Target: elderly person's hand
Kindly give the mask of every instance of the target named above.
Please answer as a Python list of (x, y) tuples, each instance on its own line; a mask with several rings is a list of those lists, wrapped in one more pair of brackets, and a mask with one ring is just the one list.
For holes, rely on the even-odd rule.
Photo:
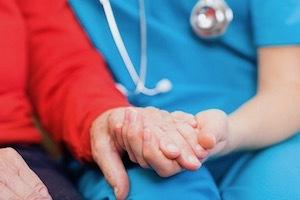
[(91, 142), (93, 158), (100, 168), (109, 184), (113, 187), (117, 199), (125, 199), (127, 195), (129, 187), (128, 177), (121, 158), (123, 153), (127, 152), (131, 160), (138, 163), (143, 167), (151, 166), (160, 176), (170, 176), (179, 172), (183, 169), (195, 170), (199, 168), (201, 164), (200, 162), (207, 154), (203, 148), (197, 144), (197, 123), (193, 116), (180, 112), (170, 113), (153, 108), (116, 108), (108, 111), (99, 116), (94, 122), (91, 129)]
[(35, 200), (39, 199), (40, 200), (51, 200), (51, 198), (46, 187), (38, 177), (28, 166), (22, 158), (14, 149), (10, 148), (1, 148), (0, 151), (0, 199), (10, 199)]
[(167, 177), (175, 174), (179, 172), (183, 169), (194, 170), (198, 169), (201, 165), (200, 160), (203, 159), (205, 152), (197, 142), (197, 124), (193, 116), (182, 112), (169, 113), (152, 107), (145, 108), (134, 108), (126, 109), (124, 122), (122, 128), (117, 129), (116, 136), (118, 142), (128, 153), (131, 160), (143, 167), (148, 167), (149, 164), (161, 177)]

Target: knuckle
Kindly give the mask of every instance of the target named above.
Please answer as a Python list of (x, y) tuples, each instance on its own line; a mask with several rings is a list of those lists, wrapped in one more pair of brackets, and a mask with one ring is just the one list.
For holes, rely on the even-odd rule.
[(113, 133), (116, 135), (120, 135), (122, 132), (122, 125), (120, 123), (116, 123), (113, 127)]
[(109, 126), (112, 127), (114, 128), (112, 129), (121, 129), (123, 124), (124, 119), (121, 119), (124, 117), (121, 117), (116, 114), (112, 113), (110, 116), (108, 122), (109, 120)]

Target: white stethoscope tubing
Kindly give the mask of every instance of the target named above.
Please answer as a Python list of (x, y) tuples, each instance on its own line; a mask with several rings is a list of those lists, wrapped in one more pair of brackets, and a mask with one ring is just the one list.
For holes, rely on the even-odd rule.
[[(115, 43), (124, 63), (127, 70), (136, 87), (135, 92), (137, 94), (141, 93), (149, 96), (153, 96), (162, 93), (166, 93), (172, 89), (172, 85), (171, 81), (167, 79), (163, 79), (159, 81), (153, 89), (148, 88), (145, 86), (145, 82), (147, 69), (147, 35), (146, 20), (144, 0), (139, 0), (139, 5), (140, 23), (141, 45), (140, 71), (140, 74), (137, 73), (128, 53), (122, 38), (115, 19), (110, 2), (109, 0), (99, 0), (103, 7), (112, 36)], [(123, 93), (129, 95), (127, 90), (122, 84), (117, 84), (117, 86)]]
[[(162, 93), (169, 92), (172, 88), (172, 82), (168, 79), (162, 79), (158, 81), (155, 87), (150, 89), (145, 86), (147, 67), (147, 31), (145, 7), (144, 0), (139, 0), (140, 29), (140, 36), (141, 40), (140, 43), (141, 47), (140, 54), (140, 73), (137, 72), (134, 66), (126, 48), (116, 22), (110, 2), (110, 0), (99, 0), (103, 7), (104, 11), (113, 39), (127, 70), (135, 86), (135, 94), (141, 93), (145, 95), (152, 96)], [(199, 0), (193, 9), (190, 20), (192, 28), (197, 35), (202, 38), (210, 38), (222, 35), (233, 18), (232, 9), (226, 4), (225, 0)], [(122, 84), (117, 84), (117, 86), (124, 94), (128, 95), (128, 91)], [(213, 16), (211, 16), (211, 11), (213, 11)]]
[(112, 35), (115, 43), (123, 60), (123, 61), (125, 64), (128, 72), (132, 78), (133, 81), (135, 85), (139, 84), (140, 80), (139, 76), (136, 71), (125, 46), (121, 36), (116, 22), (114, 16), (111, 5), (109, 1), (110, 0), (100, 0), (100, 1), (103, 6), (104, 11), (107, 18), (107, 21)]

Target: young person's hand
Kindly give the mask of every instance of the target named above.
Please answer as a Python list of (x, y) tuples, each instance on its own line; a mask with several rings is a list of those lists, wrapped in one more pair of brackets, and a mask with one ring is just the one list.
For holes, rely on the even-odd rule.
[(45, 200), (50, 200), (52, 199), (48, 192), (47, 188), (34, 172), (31, 170), (22, 158), (14, 149), (10, 148), (1, 148), (0, 151), (0, 199), (17, 199), (30, 200), (34, 199)]
[(199, 144), (205, 149), (209, 151), (209, 156), (221, 155), (226, 154), (230, 145), (229, 139), (228, 116), (223, 111), (215, 109), (210, 109), (212, 110), (208, 110), (198, 113), (195, 117), (195, 118), (198, 124), (198, 128), (199, 132), (198, 139)]

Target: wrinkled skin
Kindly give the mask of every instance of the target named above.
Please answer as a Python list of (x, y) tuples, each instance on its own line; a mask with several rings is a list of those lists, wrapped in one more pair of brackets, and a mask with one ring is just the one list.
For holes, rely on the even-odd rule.
[(28, 166), (22, 158), (14, 149), (10, 148), (2, 148), (0, 151), (0, 200), (8, 200), (6, 199), (13, 200), (52, 200), (51, 196), (50, 196), (46, 187), (43, 183), (38, 177)]
[(217, 110), (210, 110), (199, 113), (195, 116), (182, 112), (175, 112), (171, 113), (151, 107), (145, 108), (134, 108), (119, 108), (110, 110), (98, 117), (94, 122), (91, 129), (91, 138), (92, 154), (94, 159), (100, 168), (108, 182), (113, 188), (117, 199), (125, 199), (129, 190), (129, 185), (127, 173), (122, 161), (122, 154), (127, 153), (131, 161), (137, 163), (142, 167), (146, 168), (151, 167), (162, 177), (167, 177), (176, 174), (183, 170), (195, 170), (199, 168), (208, 155), (216, 154), (226, 147), (227, 129), (227, 116), (224, 112)]

